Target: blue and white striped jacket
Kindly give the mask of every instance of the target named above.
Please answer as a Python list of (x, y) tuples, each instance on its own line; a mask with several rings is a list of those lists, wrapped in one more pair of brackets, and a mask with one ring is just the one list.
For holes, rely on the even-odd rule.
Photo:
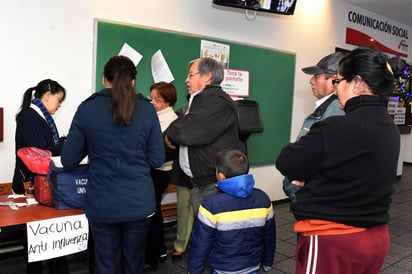
[(218, 182), (219, 192), (206, 198), (201, 204), (193, 233), (189, 257), (188, 272), (192, 274), (202, 273), (207, 261), (217, 273), (248, 273), (258, 269), (261, 265), (268, 269), (273, 265), (276, 243), (276, 232), (273, 208), (269, 197), (261, 190), (254, 188), (254, 180), (252, 174), (245, 174)]

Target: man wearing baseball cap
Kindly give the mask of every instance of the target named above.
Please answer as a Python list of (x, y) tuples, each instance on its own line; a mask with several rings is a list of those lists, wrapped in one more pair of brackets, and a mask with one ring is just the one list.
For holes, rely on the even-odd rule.
[[(297, 140), (306, 134), (314, 123), (325, 119), (330, 116), (343, 115), (345, 114), (343, 110), (339, 108), (338, 99), (336, 95), (334, 94), (335, 90), (332, 80), (336, 78), (340, 60), (344, 57), (344, 54), (340, 52), (336, 52), (322, 58), (316, 65), (308, 67), (302, 68), (303, 72), (312, 76), (309, 82), (314, 96), (318, 99), (315, 104), (315, 109), (313, 113), (306, 117), (298, 135)], [(286, 195), (290, 198), (291, 202), (297, 201), (295, 194), (300, 188), (290, 183), (290, 182), (286, 176), (283, 181), (283, 189)]]

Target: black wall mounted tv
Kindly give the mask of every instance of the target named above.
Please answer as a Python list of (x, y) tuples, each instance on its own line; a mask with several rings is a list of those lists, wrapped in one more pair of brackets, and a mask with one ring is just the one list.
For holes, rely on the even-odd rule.
[(237, 8), (250, 10), (267, 12), (288, 15), (293, 15), (295, 8), (297, 0), (213, 0), (213, 3), (217, 5)]

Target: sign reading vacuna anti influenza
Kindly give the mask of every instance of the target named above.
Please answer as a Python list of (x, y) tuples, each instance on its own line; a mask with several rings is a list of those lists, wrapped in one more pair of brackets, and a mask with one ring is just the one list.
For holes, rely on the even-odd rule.
[(403, 24), (363, 9), (353, 7), (348, 9), (346, 16), (346, 43), (361, 46), (375, 48), (384, 52), (403, 57), (408, 57), (409, 37), (409, 26)]
[(27, 223), (28, 261), (31, 262), (46, 260), (52, 258), (63, 256), (87, 250), (87, 247), (89, 235), (89, 228), (87, 219), (84, 213), (80, 215), (75, 215), (49, 219), (40, 221), (36, 221)]

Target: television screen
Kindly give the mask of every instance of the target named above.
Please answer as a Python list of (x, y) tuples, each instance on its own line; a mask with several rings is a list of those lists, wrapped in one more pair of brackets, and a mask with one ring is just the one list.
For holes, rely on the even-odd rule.
[(297, 0), (213, 0), (214, 4), (222, 6), (226, 6), (244, 9), (274, 13), (288, 15), (292, 15), (294, 12)]

